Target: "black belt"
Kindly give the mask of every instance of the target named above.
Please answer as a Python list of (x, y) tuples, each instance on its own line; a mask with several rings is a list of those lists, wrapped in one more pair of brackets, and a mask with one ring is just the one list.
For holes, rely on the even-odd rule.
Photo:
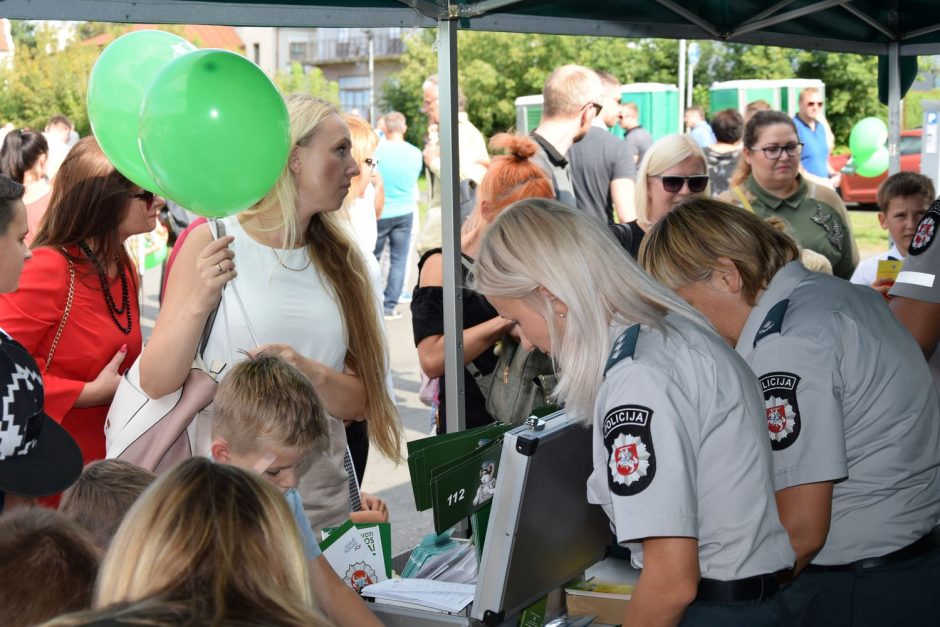
[(732, 581), (725, 581), (703, 578), (699, 581), (696, 601), (715, 602), (728, 602), (761, 601), (773, 597), (779, 590), (782, 582), (791, 571), (785, 570), (777, 573), (760, 575)]
[(882, 556), (859, 560), (848, 564), (832, 565), (820, 565), (810, 564), (806, 566), (806, 571), (814, 573), (833, 572), (857, 572), (896, 564), (922, 556), (939, 547), (940, 547), (940, 528), (935, 528), (924, 536), (911, 544), (900, 549)]

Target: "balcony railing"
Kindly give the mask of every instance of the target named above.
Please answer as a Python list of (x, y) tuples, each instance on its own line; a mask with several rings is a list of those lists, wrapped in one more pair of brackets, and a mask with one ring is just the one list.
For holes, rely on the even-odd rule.
[[(367, 58), (369, 53), (369, 46), (368, 37), (361, 35), (357, 35), (341, 40), (336, 38), (322, 39), (308, 44), (307, 61), (313, 63), (333, 62), (363, 59)], [(375, 33), (373, 37), (375, 57), (400, 56), (404, 51), (404, 41), (399, 37), (393, 37), (386, 33)]]

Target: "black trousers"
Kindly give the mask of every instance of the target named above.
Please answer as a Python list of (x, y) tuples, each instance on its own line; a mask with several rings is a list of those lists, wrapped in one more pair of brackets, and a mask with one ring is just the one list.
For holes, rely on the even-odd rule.
[(761, 601), (733, 602), (728, 603), (696, 601), (690, 605), (680, 623), (680, 627), (815, 627), (824, 625), (819, 620), (819, 610), (814, 594), (793, 595), (789, 586), (785, 587), (771, 598)]
[(366, 467), (369, 451), (369, 443), (367, 425), (367, 421), (356, 421), (346, 427), (346, 431), (347, 441), (353, 463), (357, 476), (358, 484), (360, 489)]
[(816, 596), (820, 606), (822, 625), (829, 627), (933, 627), (940, 624), (940, 549), (935, 549), (925, 555), (893, 565), (852, 572), (805, 572), (800, 574), (789, 588), (791, 594), (797, 596)]

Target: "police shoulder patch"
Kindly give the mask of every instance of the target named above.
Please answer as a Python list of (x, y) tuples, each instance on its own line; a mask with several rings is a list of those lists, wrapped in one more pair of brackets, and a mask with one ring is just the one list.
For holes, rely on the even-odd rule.
[(604, 443), (608, 453), (608, 482), (611, 493), (621, 496), (631, 496), (643, 491), (653, 480), (656, 470), (656, 461), (651, 432), (651, 421), (653, 413), (650, 408), (637, 405), (623, 405), (614, 408), (607, 412), (602, 423)]
[(933, 202), (929, 209), (920, 222), (909, 246), (908, 254), (913, 255), (918, 255), (926, 251), (930, 246), (935, 238), (938, 224), (940, 221), (940, 200)]
[(774, 451), (786, 449), (798, 439), (801, 429), (801, 419), (797, 399), (797, 387), (801, 378), (795, 374), (784, 372), (771, 372), (760, 377), (760, 382), (764, 395), (767, 424), (772, 447)]
[(778, 302), (772, 307), (771, 307), (756, 334), (753, 341), (753, 346), (757, 346), (758, 342), (769, 335), (780, 333), (782, 329), (783, 322), (789, 303), (789, 299), (785, 299)]

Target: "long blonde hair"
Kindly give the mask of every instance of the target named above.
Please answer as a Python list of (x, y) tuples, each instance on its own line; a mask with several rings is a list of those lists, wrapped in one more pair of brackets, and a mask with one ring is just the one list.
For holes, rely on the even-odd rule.
[[(638, 323), (667, 332), (666, 314), (672, 310), (708, 328), (703, 318), (672, 292), (650, 278), (623, 249), (606, 227), (584, 213), (552, 200), (537, 198), (522, 200), (503, 210), (484, 235), (471, 278), (472, 287), (485, 296), (521, 299), (540, 312), (547, 324), (554, 360), (561, 372), (554, 396), (565, 403), (569, 412), (589, 425), (611, 343), (611, 325), (630, 325)], [(559, 336), (551, 301), (539, 293), (538, 287), (544, 287), (568, 307), (564, 336)]]
[(128, 606), (126, 611), (146, 615), (174, 614), (186, 616), (192, 624), (222, 625), (234, 620), (288, 626), (325, 624), (314, 608), (306, 564), (297, 527), (282, 494), (258, 477), (238, 468), (197, 457), (188, 459), (157, 480), (134, 505), (120, 527), (101, 567), (93, 607)]
[[(387, 345), (376, 308), (374, 292), (364, 257), (355, 243), (344, 217), (335, 211), (320, 212), (313, 215), (302, 234), (298, 234), (296, 225), (297, 191), (290, 168), (286, 166), (274, 187), (251, 211), (255, 215), (278, 207), (281, 214), (281, 227), (285, 227), (285, 244), (295, 242), (301, 237), (312, 263), (324, 278), (341, 311), (347, 343), (346, 366), (360, 378), (366, 391), (364, 414), (368, 417), (370, 440), (383, 455), (394, 461), (400, 461), (402, 432), (397, 410), (386, 386), (386, 375), (388, 362)], [(320, 123), (331, 115), (340, 115), (335, 106), (323, 100), (305, 94), (293, 94), (286, 98), (291, 126), (291, 146), (309, 146)]]

